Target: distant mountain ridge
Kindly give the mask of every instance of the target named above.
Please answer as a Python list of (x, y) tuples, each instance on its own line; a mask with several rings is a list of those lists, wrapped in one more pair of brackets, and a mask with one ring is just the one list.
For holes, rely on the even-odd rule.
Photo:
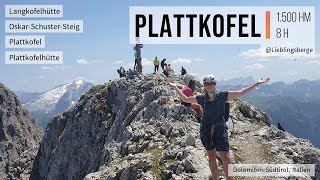
[[(297, 100), (306, 102), (311, 101), (318, 99), (320, 99), (320, 90), (319, 92), (320, 84), (320, 80), (314, 80), (310, 81), (310, 80), (301, 79), (291, 84), (287, 84), (281, 81), (276, 82), (269, 84), (264, 84), (262, 85), (257, 89), (251, 93), (248, 94), (244, 97), (251, 97), (264, 96), (262, 97), (271, 96), (282, 96), (293, 97), (297, 98)], [(219, 84), (218, 83), (217, 88), (223, 90), (235, 90), (243, 88), (247, 86), (247, 85), (236, 84), (231, 85), (229, 84), (223, 85)]]
[[(260, 85), (257, 89), (242, 97), (241, 99), (249, 102), (264, 110), (274, 121), (274, 123), (280, 122), (286, 130), (296, 136), (309, 139), (315, 146), (320, 147), (320, 139), (318, 138), (320, 130), (320, 113), (318, 109), (320, 108), (320, 80), (313, 80), (313, 81), (302, 79), (289, 84), (287, 84), (281, 81), (268, 84)], [(223, 85), (218, 84), (217, 87), (221, 90), (237, 90), (247, 86), (247, 85)]]
[(76, 103), (81, 95), (88, 91), (90, 88), (94, 86), (91, 82), (86, 82), (83, 80), (79, 80), (77, 81), (57, 86), (50, 90), (40, 93), (21, 92), (17, 92), (18, 97), (20, 98), (23, 106), (30, 112), (32, 116), (36, 121), (39, 126), (43, 129), (45, 129), (49, 120), (59, 113), (63, 112), (68, 108)]
[(39, 97), (41, 93), (37, 92), (33, 92), (19, 91), (14, 91), (14, 92), (19, 98), (22, 104), (27, 103), (27, 102), (32, 103), (38, 98), (39, 98)]
[(231, 85), (246, 85), (251, 84), (255, 82), (255, 79), (251, 76), (247, 77), (242, 77), (236, 78), (225, 80), (218, 81), (218, 82), (220, 86)]

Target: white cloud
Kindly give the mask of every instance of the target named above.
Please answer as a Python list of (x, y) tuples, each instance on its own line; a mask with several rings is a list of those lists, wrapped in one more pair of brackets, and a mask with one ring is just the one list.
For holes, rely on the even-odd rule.
[(41, 67), (42, 70), (54, 70), (54, 67), (46, 66)]
[(190, 75), (197, 77), (200, 81), (201, 83), (201, 81), (205, 75), (197, 72), (195, 73), (187, 73)]
[(44, 76), (39, 76), (38, 78), (40, 79), (44, 79), (46, 77)]
[(266, 59), (271, 57), (266, 55), (267, 54), (262, 53), (262, 49), (260, 48), (258, 49), (250, 49), (247, 51), (241, 52), (240, 55), (242, 57), (247, 58), (262, 59)]
[(104, 63), (104, 60), (100, 59), (95, 59), (97, 60), (92, 60), (92, 61), (91, 65), (92, 64)]
[(247, 69), (251, 71), (259, 70), (264, 69), (264, 66), (262, 64), (256, 63), (255, 64), (249, 65), (245, 67)]
[(299, 73), (297, 71), (293, 70), (289, 70), (287, 73), (288, 76), (295, 76)]
[(101, 59), (89, 60), (82, 58), (80, 59), (78, 59), (76, 60), (77, 64), (87, 65), (88, 64), (98, 64), (103, 63), (105, 62)]
[(201, 74), (199, 73), (187, 73), (190, 75), (199, 77), (197, 76), (201, 76)]
[(56, 71), (57, 70), (61, 70), (62, 71), (66, 69), (67, 67), (63, 65), (61, 66), (55, 66)]
[(272, 59), (288, 59), (290, 60), (295, 59), (299, 59), (312, 60), (320, 58), (320, 54), (314, 53), (316, 54), (307, 54), (300, 56), (289, 56), (291, 55), (280, 56), (276, 53), (272, 53), (270, 54), (264, 53), (262, 48), (258, 48), (260, 49), (250, 49), (247, 51), (241, 52), (239, 56), (249, 59), (256, 59), (260, 61), (264, 61)]
[(128, 63), (127, 65), (123, 67), (126, 71), (127, 70), (132, 69), (132, 71), (134, 67), (134, 63)]
[(173, 59), (172, 64), (187, 64), (196, 63), (203, 62), (204, 60), (200, 58), (193, 58), (195, 59), (187, 58), (178, 58), (174, 60)]
[(49, 71), (58, 70), (62, 71), (68, 68), (68, 67), (64, 65), (59, 65), (61, 66), (44, 66), (40, 68), (43, 70), (48, 70)]
[[(131, 63), (128, 63), (124, 60), (117, 60), (112, 63), (115, 65), (114, 68), (119, 69), (121, 67), (122, 67), (126, 70), (135, 68), (134, 67), (134, 63), (130, 62)], [(143, 62), (144, 64), (144, 59)]]
[[(245, 72), (238, 70), (232, 70), (224, 72), (223, 76), (226, 77), (231, 78), (235, 78), (241, 76), (245, 76)], [(229, 80), (227, 79), (220, 79), (223, 80)]]
[(122, 60), (118, 60), (113, 63), (119, 65), (120, 65), (124, 63), (124, 61)]
[(88, 82), (88, 78), (80, 76), (74, 78), (73, 79), (63, 80), (63, 83), (69, 83), (74, 82), (79, 80), (83, 80), (87, 82)]
[(192, 60), (195, 62), (203, 62), (205, 60), (200, 58), (196, 58)]
[(75, 61), (79, 64), (89, 64), (89, 62), (87, 60), (83, 59), (78, 59)]
[(154, 66), (153, 63), (154, 62), (146, 59), (147, 58), (142, 58), (142, 66)]
[(316, 64), (314, 65), (320, 65), (320, 61), (307, 61), (306, 64), (310, 64), (312, 65)]
[(174, 60), (173, 59), (172, 64), (191, 64), (192, 63), (192, 59), (180, 58)]
[(74, 81), (82, 80), (87, 81), (88, 79), (88, 78), (80, 76), (77, 77), (71, 80)]
[[(134, 63), (130, 63), (126, 64), (126, 66), (121, 66), (126, 70), (133, 69), (134, 65)], [(119, 66), (116, 68), (118, 69), (121, 67)], [(120, 63), (120, 65), (121, 65), (121, 64)]]
[[(130, 62), (131, 63), (127, 63), (121, 60), (117, 60), (119, 61), (115, 61), (114, 64), (119, 65), (116, 68), (118, 69), (121, 65), (125, 70), (132, 69), (132, 71), (134, 67), (134, 63)], [(141, 60), (143, 68), (146, 67), (153, 67), (154, 65), (153, 66), (153, 61), (151, 61), (146, 58), (142, 58), (142, 62)]]

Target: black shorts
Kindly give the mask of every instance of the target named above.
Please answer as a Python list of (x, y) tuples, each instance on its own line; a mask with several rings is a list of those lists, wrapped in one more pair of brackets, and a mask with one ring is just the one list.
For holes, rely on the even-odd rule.
[(211, 135), (211, 130), (212, 126), (210, 125), (201, 125), (200, 132), (200, 136), (203, 146), (205, 147), (207, 151), (211, 150), (216, 149), (216, 151), (229, 151), (229, 145), (228, 136), (227, 127), (223, 125), (218, 125), (214, 127), (214, 135), (212, 140)]

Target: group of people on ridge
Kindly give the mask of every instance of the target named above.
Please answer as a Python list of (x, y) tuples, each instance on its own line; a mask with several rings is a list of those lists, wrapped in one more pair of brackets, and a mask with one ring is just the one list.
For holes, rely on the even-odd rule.
[[(160, 65), (163, 72), (167, 77), (170, 75), (174, 74), (174, 70), (172, 69), (171, 64), (167, 64), (165, 58), (160, 62), (158, 58), (159, 57), (155, 57), (154, 62), (153, 60), (154, 68), (154, 73), (157, 73), (159, 70), (159, 65)], [(187, 74), (186, 68), (182, 67), (181, 72), (180, 70), (182, 76), (183, 75)]]
[[(153, 60), (154, 68), (154, 73), (157, 73), (159, 70), (159, 65), (160, 65), (163, 72), (167, 77), (173, 74), (174, 74), (174, 70), (172, 69), (171, 64), (167, 64), (165, 58), (160, 62), (158, 58), (159, 57), (155, 57), (154, 62)], [(122, 77), (126, 77), (127, 72), (125, 70), (123, 67), (120, 67), (117, 71), (119, 75), (120, 79)], [(183, 75), (187, 74), (187, 72), (185, 68), (183, 67), (181, 67), (181, 75)], [(138, 69), (137, 68), (138, 61), (136, 57), (135, 59), (134, 70)]]
[(117, 70), (118, 73), (120, 78), (122, 77), (126, 77), (127, 72), (125, 70), (122, 66), (118, 69)]

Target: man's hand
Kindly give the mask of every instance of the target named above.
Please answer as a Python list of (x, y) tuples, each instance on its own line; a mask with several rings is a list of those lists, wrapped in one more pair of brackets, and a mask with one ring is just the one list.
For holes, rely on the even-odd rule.
[(271, 79), (269, 78), (262, 78), (258, 80), (257, 81), (258, 86), (260, 84), (266, 83)]

